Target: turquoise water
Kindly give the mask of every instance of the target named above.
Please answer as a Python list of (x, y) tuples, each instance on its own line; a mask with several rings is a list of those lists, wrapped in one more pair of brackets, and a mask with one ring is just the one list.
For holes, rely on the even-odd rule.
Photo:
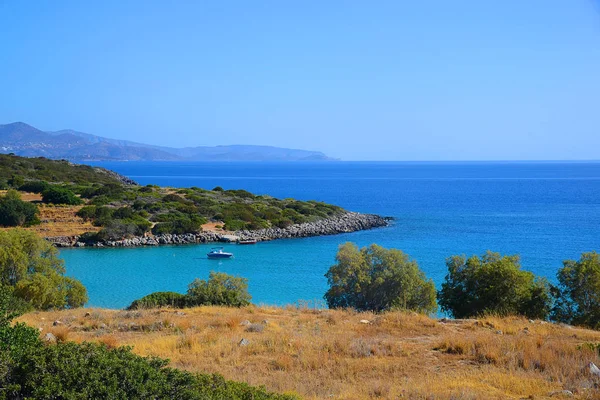
[(394, 225), (385, 228), (334, 236), (276, 241), (249, 246), (227, 246), (235, 255), (235, 259), (218, 261), (205, 259), (210, 245), (167, 246), (154, 248), (117, 249), (61, 249), (69, 274), (81, 279), (90, 293), (90, 306), (125, 307), (133, 300), (154, 291), (173, 290), (183, 292), (195, 277), (206, 278), (211, 269), (247, 277), (254, 303), (285, 304), (301, 300), (321, 300), (327, 288), (324, 274), (332, 263), (338, 244), (351, 240), (362, 246), (373, 243), (402, 249), (418, 261), (422, 269), (439, 285), (446, 272), (444, 259), (453, 254), (479, 254), (488, 249), (505, 253), (520, 254), (524, 268), (553, 280), (562, 260), (579, 257), (582, 251), (600, 250), (600, 163), (270, 163), (145, 163), (96, 163), (127, 175), (143, 184), (153, 183), (157, 185), (241, 188), (260, 194), (320, 200), (337, 204), (351, 210), (397, 217)]

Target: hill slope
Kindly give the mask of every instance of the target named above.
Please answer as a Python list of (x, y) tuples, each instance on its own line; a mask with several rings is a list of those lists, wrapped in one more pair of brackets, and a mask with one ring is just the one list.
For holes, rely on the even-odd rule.
[(30, 157), (44, 157), (56, 159), (83, 160), (147, 161), (308, 161), (331, 160), (321, 152), (262, 146), (240, 145), (211, 147), (207, 146), (182, 148), (183, 149), (155, 146), (123, 140), (111, 139), (72, 130), (62, 130), (54, 132), (45, 132), (22, 122), (0, 125), (0, 153), (14, 153), (18, 155)]
[[(367, 399), (371, 398), (444, 399), (598, 399), (600, 378), (591, 375), (587, 366), (588, 362), (600, 363), (596, 345), (600, 340), (600, 332), (520, 318), (486, 318), (478, 320), (438, 320), (415, 314), (392, 312), (377, 315), (338, 310), (321, 310), (291, 307), (284, 308), (251, 306), (246, 308), (203, 307), (181, 311), (167, 309), (136, 311), (102, 310), (77, 310), (28, 314), (19, 319), (30, 325), (63, 338), (76, 341), (100, 341), (111, 346), (132, 345), (135, 353), (170, 358), (172, 366), (189, 370), (222, 374), (227, 378), (265, 387), (278, 393), (293, 391), (308, 399)], [(62, 325), (52, 326), (57, 319)]]

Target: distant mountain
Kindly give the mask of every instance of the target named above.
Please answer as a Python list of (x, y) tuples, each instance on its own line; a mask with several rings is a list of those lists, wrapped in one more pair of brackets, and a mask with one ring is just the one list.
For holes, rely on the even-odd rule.
[(52, 132), (45, 132), (22, 122), (0, 125), (0, 153), (13, 153), (17, 155), (31, 157), (44, 157), (54, 159), (65, 159), (77, 161), (207, 161), (323, 161), (332, 159), (320, 152), (290, 149), (267, 146), (240, 145), (175, 148), (157, 146), (122, 140), (111, 139), (72, 130), (63, 130)]

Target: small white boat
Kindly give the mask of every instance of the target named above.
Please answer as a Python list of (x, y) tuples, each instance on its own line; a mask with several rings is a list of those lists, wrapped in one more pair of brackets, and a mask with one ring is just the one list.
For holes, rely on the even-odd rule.
[(233, 257), (233, 253), (225, 252), (223, 247), (215, 247), (211, 249), (211, 250), (207, 255), (208, 258), (218, 259), (222, 259), (229, 258)]

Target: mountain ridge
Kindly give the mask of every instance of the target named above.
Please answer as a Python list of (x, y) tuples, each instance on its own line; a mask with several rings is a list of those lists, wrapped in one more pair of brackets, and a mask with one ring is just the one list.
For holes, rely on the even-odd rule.
[(54, 159), (64, 159), (76, 161), (330, 161), (335, 160), (321, 152), (259, 145), (230, 145), (204, 146), (177, 148), (140, 143), (126, 140), (113, 139), (69, 129), (54, 131), (43, 131), (23, 122), (15, 122), (7, 124), (0, 124), (0, 153), (13, 153), (17, 155), (29, 157), (44, 157)]

